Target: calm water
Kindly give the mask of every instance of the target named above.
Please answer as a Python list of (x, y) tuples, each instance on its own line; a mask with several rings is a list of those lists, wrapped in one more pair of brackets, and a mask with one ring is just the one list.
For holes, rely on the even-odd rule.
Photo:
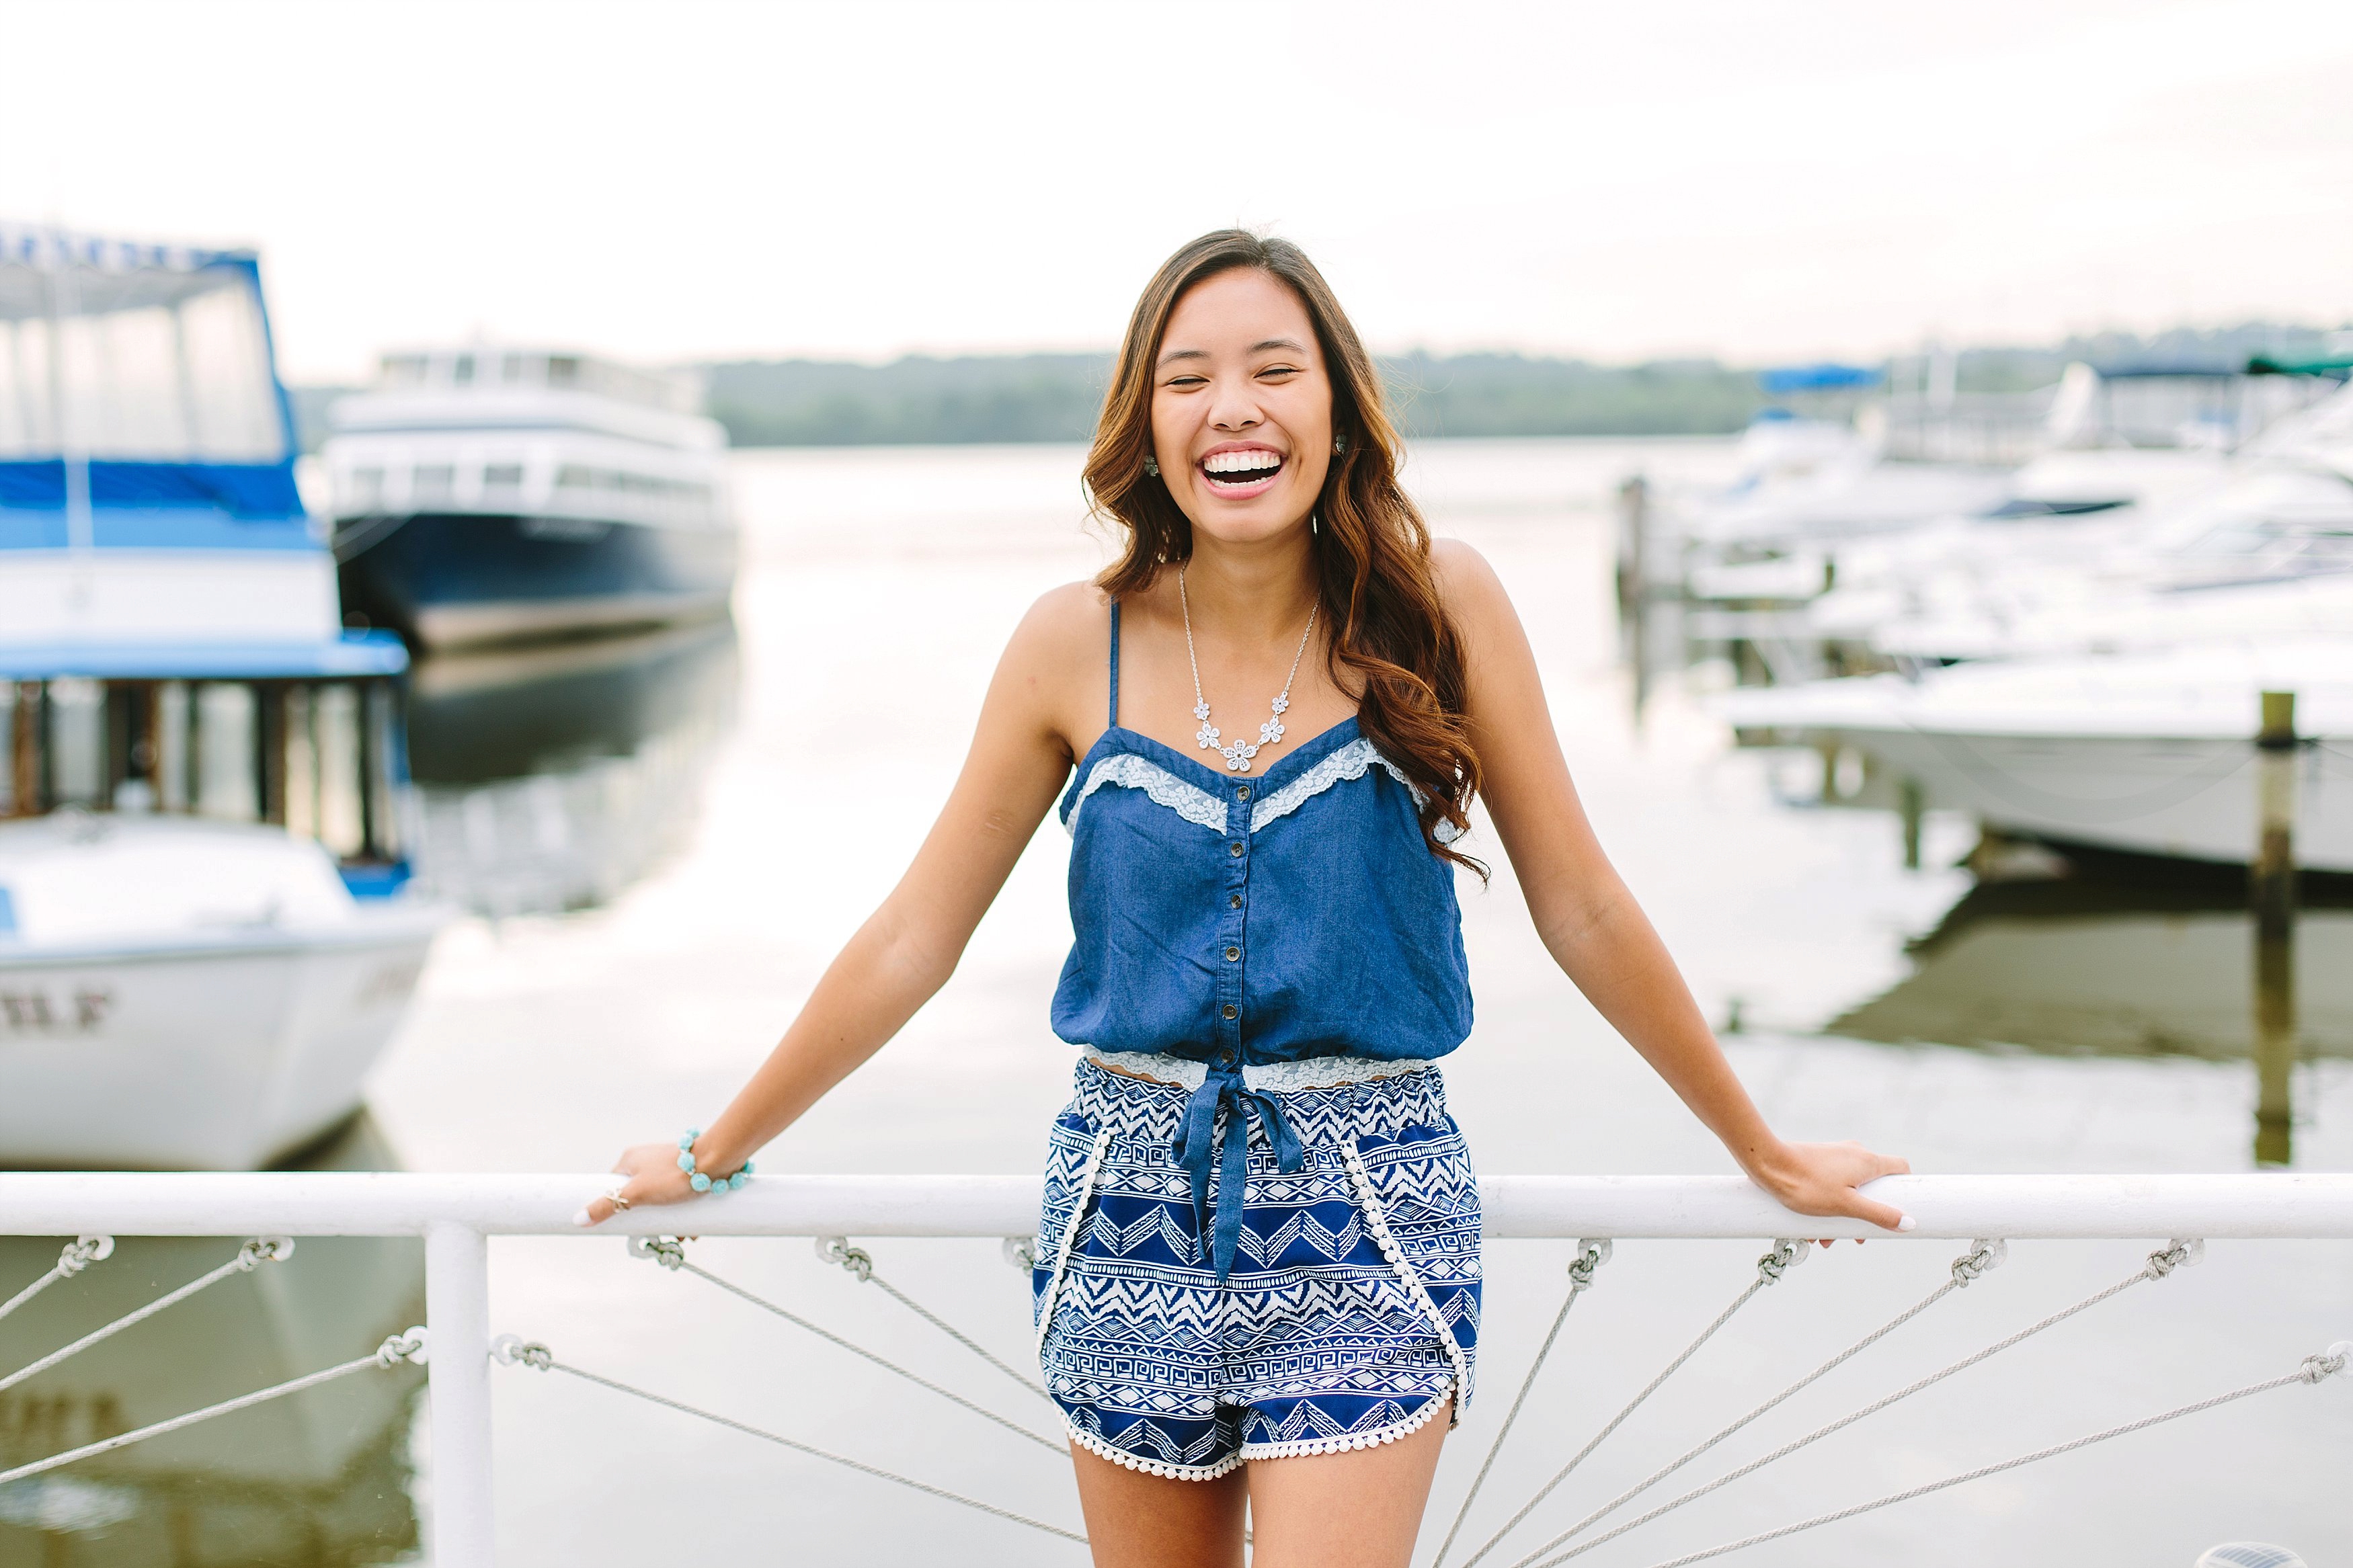
[[(704, 1121), (765, 1049), (834, 950), (896, 879), (953, 776), (996, 651), (1031, 595), (1101, 563), (1078, 502), (1073, 448), (745, 453), (737, 461), (750, 544), (734, 629), (424, 668), (415, 742), (432, 884), (480, 913), (445, 938), (372, 1097), (375, 1125), (410, 1169), (511, 1171), (600, 1167), (620, 1145)], [(1930, 1172), (2245, 1170), (2252, 1131), (2244, 918), (2211, 894), (2044, 880), (1978, 885), (1952, 867), (1975, 841), (1968, 823), (1931, 819), (1925, 871), (1905, 872), (1892, 816), (1799, 805), (1812, 756), (1736, 752), (1695, 702), (1670, 692), (1636, 726), (1614, 651), (1607, 496), (1628, 471), (1691, 483), (1726, 468), (1718, 443), (1436, 443), (1409, 475), (1440, 531), (1472, 540), (1497, 563), (1528, 622), (1571, 761), (1602, 836), (1666, 935), (1767, 1112), (1790, 1135), (1864, 1138)], [(1592, 1557), (1638, 1566), (2279, 1373), (2353, 1329), (2353, 1247), (2218, 1243), (2204, 1267), (2147, 1287)], [(502, 1547), (511, 1563), (628, 1563), (676, 1552), (754, 1561), (1078, 1563), (1082, 1553), (561, 1377), (498, 1373)], [(1743, 1555), (1754, 1563), (2187, 1563), (2216, 1540), (2275, 1539), (2319, 1563), (2353, 1555), (2336, 1481), (2353, 1446), (2353, 1388), (2295, 1389)], [(1067, 1470), (691, 1279), (628, 1258), (617, 1239), (495, 1243), (495, 1326), (548, 1341), (567, 1360), (1049, 1518), (1076, 1521)], [(940, 998), (887, 1051), (762, 1158), (771, 1171), (1031, 1171), (1070, 1072), (1044, 1011), (1067, 942), (1061, 834), (1046, 825)], [(169, 1479), (0, 1494), (0, 1563), (323, 1563), (402, 1557), (430, 1503), (430, 1456), (397, 1399), (320, 1419), (336, 1480), (221, 1426), (214, 1458), (185, 1439)], [(1549, 964), (1502, 866), (1491, 889), (1464, 890), (1480, 1025), (1448, 1075), (1457, 1110), (1489, 1172), (1721, 1172), (1721, 1152)], [(1956, 1247), (1890, 1243), (1817, 1258), (1755, 1303), (1546, 1505), (1506, 1562), (1935, 1287)], [(1472, 1521), (1498, 1521), (1746, 1282), (1756, 1246), (1626, 1244), (1573, 1320)], [(2131, 1271), (2146, 1247), (2038, 1244), (1692, 1468), (1696, 1483)], [(798, 1243), (705, 1243), (696, 1259), (1001, 1408), (1000, 1380)], [(1560, 1298), (1567, 1243), (1493, 1247), (1481, 1393), (1441, 1471), (1426, 1561)], [(2353, 916), (2324, 910), (2307, 922), (2303, 968), (2310, 1057), (2296, 1077), (2298, 1165), (2353, 1168), (2353, 1000), (2344, 993)], [(385, 1248), (336, 1263), (336, 1306), (243, 1310), (257, 1354), (224, 1387), (354, 1353), (413, 1316), (414, 1256)], [(883, 1272), (1017, 1361), (1025, 1352), (1026, 1287), (990, 1243), (875, 1244)], [(210, 1341), (161, 1324), (117, 1381), (201, 1357)], [(222, 1501), (200, 1549), (169, 1493)], [(305, 1538), (288, 1521), (332, 1513), (350, 1529)], [(0, 1405), (0, 1438), (32, 1429), (18, 1406)]]

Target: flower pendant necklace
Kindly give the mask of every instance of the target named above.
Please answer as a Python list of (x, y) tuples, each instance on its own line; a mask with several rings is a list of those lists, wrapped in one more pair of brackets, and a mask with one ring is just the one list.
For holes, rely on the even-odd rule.
[(1285, 731), (1281, 718), (1289, 706), (1289, 697), (1314, 623), (1316, 607), (1313, 605), (1283, 689), (1271, 700), (1272, 716), (1261, 726), (1258, 742), (1223, 744), (1219, 729), (1210, 721), (1210, 709), (1202, 696), (1190, 623), (1184, 569), (1179, 567), (1180, 601), (1196, 695), (1193, 713), (1202, 725), (1196, 737), (1198, 748), (1218, 750), (1229, 772), (1248, 773), (1253, 758), (1262, 746), (1281, 742)]

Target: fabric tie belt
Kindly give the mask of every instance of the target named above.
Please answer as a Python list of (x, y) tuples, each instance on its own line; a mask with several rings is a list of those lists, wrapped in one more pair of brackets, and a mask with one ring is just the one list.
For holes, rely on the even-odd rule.
[[(1191, 1176), (1194, 1208), (1199, 1233), (1210, 1238), (1216, 1279), (1226, 1281), (1238, 1245), (1243, 1214), (1248, 1144), (1247, 1114), (1256, 1111), (1282, 1173), (1295, 1173), (1303, 1167), (1303, 1150), (1276, 1097), (1247, 1087), (1238, 1066), (1214, 1068), (1188, 1100), (1173, 1149), (1174, 1158)], [(1221, 1110), (1228, 1115), (1221, 1151), (1213, 1152), (1215, 1121)], [(1214, 1216), (1209, 1200), (1213, 1161), (1216, 1164)]]

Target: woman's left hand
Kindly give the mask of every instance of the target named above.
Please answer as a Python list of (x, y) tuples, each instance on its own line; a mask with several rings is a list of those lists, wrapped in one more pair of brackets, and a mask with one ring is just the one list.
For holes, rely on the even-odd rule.
[(1899, 1157), (1876, 1153), (1856, 1142), (1849, 1141), (1833, 1143), (1781, 1143), (1748, 1172), (1750, 1178), (1788, 1208), (1800, 1215), (1860, 1218), (1891, 1231), (1911, 1230), (1916, 1223), (1893, 1205), (1867, 1197), (1858, 1188), (1883, 1176), (1910, 1173), (1908, 1162)]
[(645, 1144), (628, 1148), (612, 1168), (616, 1175), (626, 1178), (608, 1194), (594, 1199), (575, 1216), (575, 1224), (586, 1227), (601, 1224), (622, 1208), (681, 1203), (697, 1196), (687, 1174), (679, 1167), (677, 1144)]

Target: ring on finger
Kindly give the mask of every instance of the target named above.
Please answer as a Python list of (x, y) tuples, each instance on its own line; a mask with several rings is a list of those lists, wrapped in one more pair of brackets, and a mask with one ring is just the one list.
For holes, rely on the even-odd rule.
[(622, 1194), (620, 1191), (617, 1190), (608, 1194), (608, 1200), (617, 1210), (628, 1210), (632, 1205), (631, 1201)]

